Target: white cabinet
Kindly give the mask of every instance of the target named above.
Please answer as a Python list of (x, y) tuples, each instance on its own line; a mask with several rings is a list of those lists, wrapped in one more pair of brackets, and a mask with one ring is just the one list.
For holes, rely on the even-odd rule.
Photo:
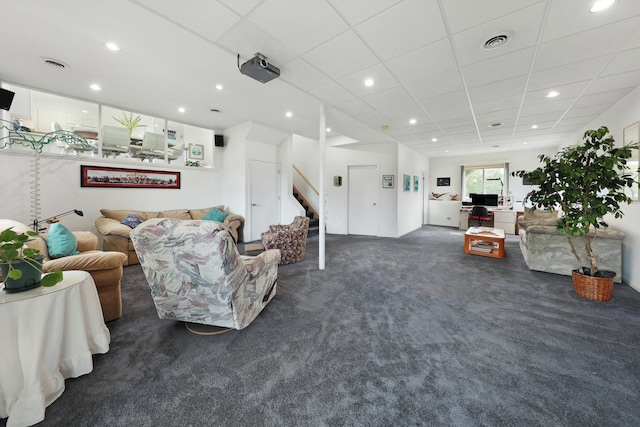
[(449, 226), (458, 228), (460, 221), (460, 209), (462, 205), (462, 201), (440, 200), (429, 200), (428, 207), (428, 224), (432, 225)]
[(494, 219), (494, 228), (503, 229), (506, 234), (515, 234), (516, 216), (516, 211), (510, 210), (497, 210), (492, 212)]

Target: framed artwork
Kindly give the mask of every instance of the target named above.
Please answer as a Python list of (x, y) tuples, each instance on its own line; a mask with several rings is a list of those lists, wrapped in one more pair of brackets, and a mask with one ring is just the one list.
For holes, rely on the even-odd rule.
[[(640, 142), (640, 120), (630, 125), (623, 130), (623, 144), (626, 145)], [(638, 175), (637, 171), (639, 166), (640, 156), (640, 150), (636, 149), (635, 154), (628, 162), (627, 164), (633, 177), (637, 181), (638, 179)], [(632, 188), (625, 188), (625, 193), (631, 197), (635, 201), (639, 201), (639, 191), (638, 184), (634, 184)]]
[(414, 192), (418, 192), (419, 188), (419, 178), (418, 176), (414, 176)]
[(204, 146), (199, 144), (189, 144), (188, 155), (189, 159), (198, 160), (204, 160)]
[(403, 174), (403, 191), (408, 192), (411, 190), (411, 176), (409, 175)]
[(450, 177), (438, 177), (437, 180), (437, 186), (450, 186)]
[(149, 170), (95, 166), (81, 165), (81, 187), (118, 188), (149, 188), (180, 189), (180, 172), (173, 172)]
[(394, 188), (394, 175), (382, 175), (382, 188)]

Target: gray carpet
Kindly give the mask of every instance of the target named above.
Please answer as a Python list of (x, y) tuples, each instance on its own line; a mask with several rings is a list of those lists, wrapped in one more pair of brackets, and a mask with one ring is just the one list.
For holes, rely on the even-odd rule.
[(570, 277), (528, 271), (513, 235), (506, 240), (507, 257), (502, 260), (463, 254), (463, 232), (448, 228), (427, 226), (399, 239), (328, 235), (326, 271), (317, 270), (317, 235), (310, 240), (304, 262), (280, 267), (278, 293), (272, 302), (247, 329), (209, 337), (188, 333), (182, 323), (158, 319), (139, 265), (126, 267), (123, 285), (124, 318), (107, 324), (113, 336), (109, 353), (95, 356), (92, 374), (67, 380), (65, 393), (47, 409), (43, 426), (414, 426), (640, 426), (640, 294), (624, 284), (615, 286), (613, 299), (607, 303), (592, 302), (575, 296)]

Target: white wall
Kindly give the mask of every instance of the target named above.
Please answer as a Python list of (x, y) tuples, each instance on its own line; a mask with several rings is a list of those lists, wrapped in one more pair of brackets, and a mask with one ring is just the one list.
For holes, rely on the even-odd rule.
[[(610, 217), (605, 218), (609, 224), (625, 233), (625, 238), (623, 242), (623, 258), (622, 263), (623, 267), (622, 276), (623, 280), (640, 292), (640, 227), (638, 227), (638, 219), (640, 215), (640, 202), (635, 202), (630, 205), (623, 205), (624, 218), (618, 219)], [(622, 145), (623, 139), (623, 129), (640, 120), (640, 86), (580, 131), (581, 137), (587, 129), (596, 129), (603, 125), (607, 127), (618, 145)]]
[(280, 171), (280, 183), (282, 191), (281, 196), (281, 224), (290, 224), (296, 216), (305, 216), (305, 211), (297, 200), (293, 197), (293, 187), (294, 177), (292, 165), (294, 164), (293, 158), (294, 154), (294, 145), (293, 141), (296, 135), (292, 135), (285, 139), (280, 145), (279, 154), (281, 166)]
[[(66, 156), (43, 155), (40, 159), (40, 220), (73, 209), (78, 209), (84, 211), (84, 216), (69, 215), (62, 218), (62, 222), (72, 230), (84, 230), (96, 232), (94, 222), (99, 217), (101, 208), (116, 209), (146, 210), (153, 211), (183, 208), (203, 208), (224, 203), (221, 173), (210, 169), (198, 168), (172, 168), (167, 165), (154, 165), (146, 163), (93, 162), (85, 158)], [(80, 165), (94, 165), (168, 171), (181, 171), (181, 189), (102, 188), (80, 187)], [(30, 197), (31, 185), (30, 168), (34, 158), (33, 154), (10, 154), (0, 152), (0, 182), (4, 182), (0, 195), (0, 217), (12, 219), (28, 224), (34, 219), (30, 211)]]
[[(424, 198), (424, 183), (423, 176), (429, 173), (429, 164), (428, 159), (412, 150), (402, 145), (398, 145), (398, 163), (396, 185), (397, 205), (396, 214), (396, 218), (388, 218), (397, 223), (397, 236), (401, 236), (421, 227), (424, 221), (424, 211), (425, 207)], [(411, 176), (411, 187), (409, 192), (403, 191), (403, 175), (407, 174)], [(419, 179), (419, 192), (414, 192), (414, 178), (416, 175)], [(384, 190), (384, 194), (389, 190)]]

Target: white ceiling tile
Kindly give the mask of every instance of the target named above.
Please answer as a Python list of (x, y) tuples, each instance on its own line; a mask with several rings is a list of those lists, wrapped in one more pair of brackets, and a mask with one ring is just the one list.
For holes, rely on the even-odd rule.
[[(462, 66), (477, 62), (483, 61), (536, 45), (538, 33), (545, 7), (545, 3), (539, 3), (498, 18), (454, 35), (454, 41)], [(497, 48), (488, 50), (481, 47), (491, 37), (502, 34), (506, 35), (510, 38), (507, 43)]]
[(457, 64), (448, 38), (443, 39), (398, 56), (387, 61), (386, 65), (399, 81), (405, 83), (450, 71), (457, 70)]
[(640, 23), (640, 18), (624, 20), (618, 23), (595, 28), (587, 31), (542, 43), (539, 49), (535, 67), (535, 71), (547, 69), (606, 55), (610, 55), (623, 47), (626, 40), (632, 32)]
[[(377, 64), (372, 67), (359, 71), (351, 75), (338, 80), (339, 83), (351, 92), (361, 97), (374, 93), (384, 91), (399, 86), (398, 82), (388, 70), (381, 64)], [(374, 79), (374, 85), (369, 87), (364, 85), (366, 79)]]
[[(230, 10), (217, 2), (213, 2), (206, 0), (192, 0), (189, 7), (184, 7), (184, 4), (169, 0), (137, 0), (137, 3), (141, 4), (164, 17), (168, 20), (178, 24), (210, 41), (214, 41), (227, 31), (240, 20), (240, 16)], [(217, 24), (211, 25), (212, 21)]]
[(634, 71), (640, 69), (640, 47), (619, 52), (607, 66), (601, 74), (604, 76), (621, 73), (629, 71)]
[(394, 57), (444, 38), (447, 34), (440, 14), (434, 12), (438, 10), (437, 0), (406, 0), (384, 11), (356, 27), (356, 31), (365, 41), (368, 46), (377, 54), (380, 59), (385, 60)]
[(462, 91), (464, 88), (461, 77), (457, 70), (453, 70), (449, 72), (445, 72), (418, 80), (413, 81), (405, 84), (404, 87), (412, 93), (415, 98), (420, 99), (431, 98), (435, 96)]
[(511, 0), (507, 1), (501, 0), (485, 0), (481, 1), (457, 0), (447, 0), (442, 2), (453, 34), (474, 27), (501, 17), (529, 7), (538, 3), (544, 3), (544, 0)]
[(603, 57), (598, 57), (561, 66), (547, 69), (540, 71), (534, 72), (531, 77), (529, 84), (529, 90), (538, 90), (547, 89), (578, 81), (589, 81), (596, 77), (601, 70), (604, 62), (609, 60), (609, 58)]
[(263, 0), (219, 0), (219, 2), (223, 4), (232, 10), (239, 15), (244, 16), (256, 7)]
[(338, 11), (351, 26), (354, 26), (394, 5), (402, 0), (328, 0)]
[(637, 70), (598, 78), (592, 82), (584, 94), (587, 94), (610, 91), (625, 88), (632, 89), (640, 85), (640, 70)]
[(585, 95), (579, 98), (574, 105), (575, 108), (579, 108), (597, 105), (602, 104), (610, 104), (622, 98), (627, 95), (631, 91), (627, 87), (622, 89), (614, 90), (606, 92), (602, 92), (591, 94)]
[(330, 78), (302, 59), (299, 58), (291, 62), (281, 69), (281, 78), (301, 89), (307, 91), (330, 82)]
[(482, 105), (485, 104), (494, 105), (499, 108), (502, 106), (494, 101), (503, 99), (512, 106), (513, 100), (519, 101), (525, 93), (525, 89), (527, 82), (527, 75), (522, 75), (469, 88), (469, 94), (474, 105), (478, 104)]
[(472, 87), (484, 84), (512, 78), (528, 74), (533, 58), (533, 48), (527, 48), (496, 57), (489, 60), (474, 63), (463, 67), (463, 75), (468, 87)]
[(375, 65), (379, 62), (375, 56), (363, 42), (351, 31), (347, 31), (339, 36), (327, 42), (307, 53), (302, 56), (305, 60), (334, 79), (339, 79)]
[(327, 2), (314, 0), (297, 0), (293, 2), (277, 0), (265, 0), (249, 15), (248, 19), (299, 54), (302, 54), (345, 31), (349, 28), (347, 24), (340, 16)]
[(354, 99), (354, 95), (350, 93), (341, 86), (334, 82), (330, 82), (330, 83), (314, 88), (308, 91), (311, 94), (322, 100), (331, 104), (339, 104)]

